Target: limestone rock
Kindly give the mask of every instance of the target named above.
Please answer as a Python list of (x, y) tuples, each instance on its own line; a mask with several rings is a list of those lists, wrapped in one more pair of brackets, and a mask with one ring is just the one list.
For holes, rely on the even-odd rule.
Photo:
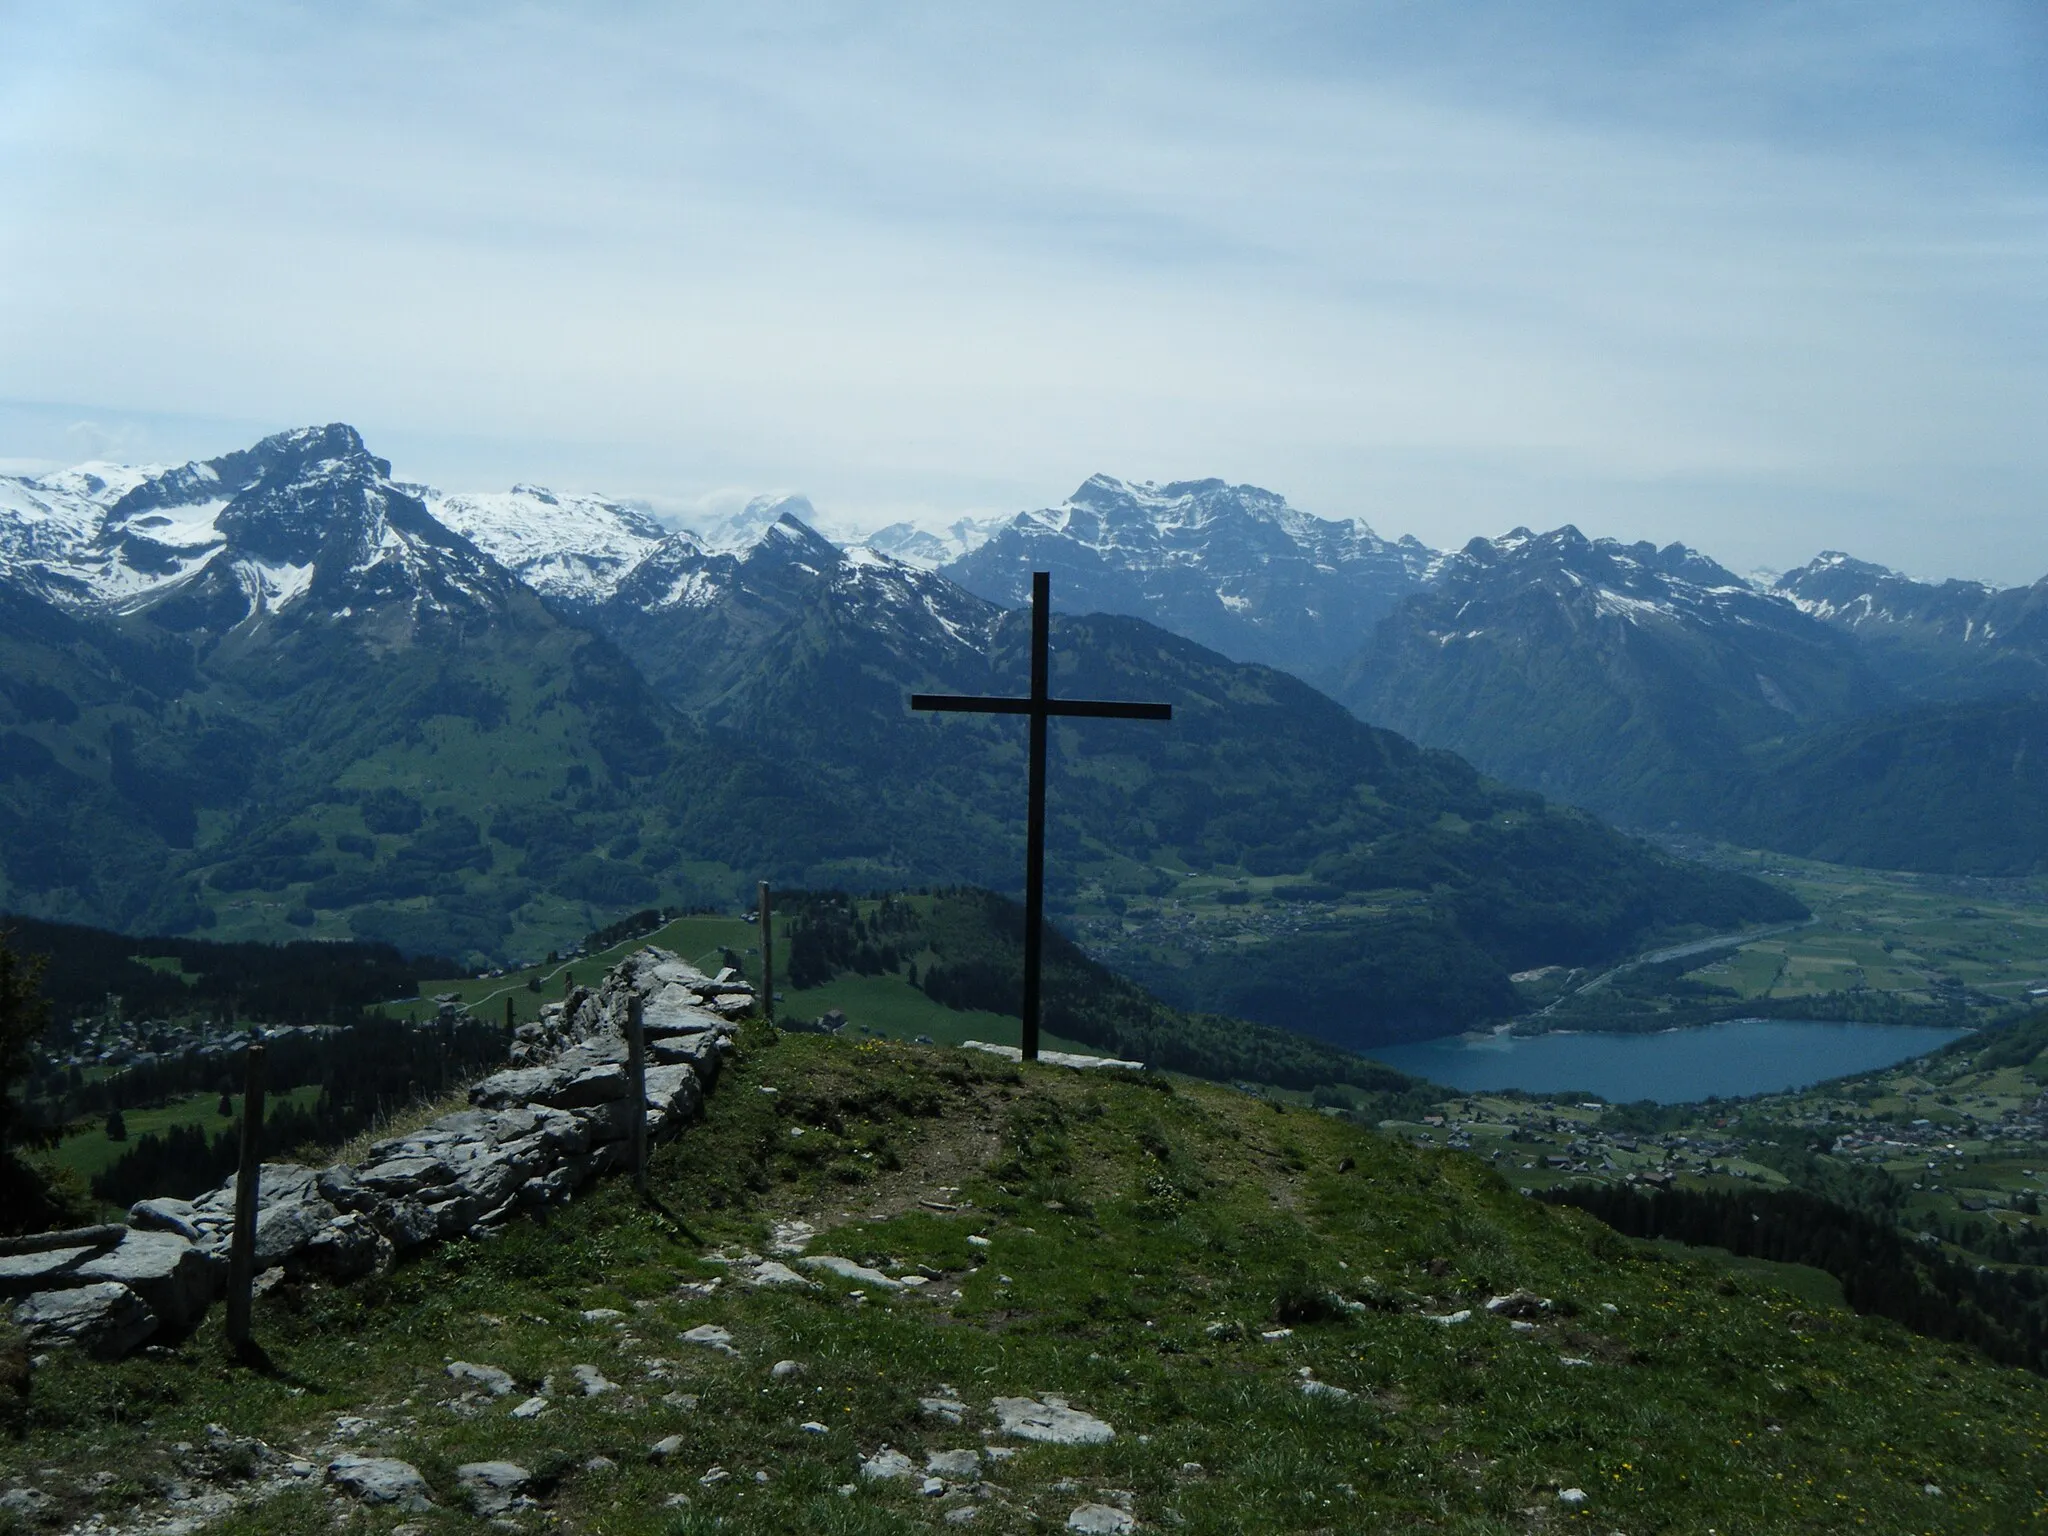
[(978, 1478), (980, 1470), (980, 1455), (974, 1449), (962, 1449), (926, 1453), (927, 1472), (956, 1481), (963, 1481)]
[(129, 1209), (128, 1218), (131, 1225), (144, 1230), (167, 1231), (191, 1241), (197, 1241), (202, 1234), (192, 1220), (196, 1209), (190, 1201), (164, 1197), (138, 1201)]
[(212, 1299), (226, 1266), (175, 1233), (130, 1230), (115, 1247), (87, 1258), (74, 1271), (80, 1283), (118, 1282), (137, 1294), (167, 1329), (183, 1329), (196, 1322)]
[(1105, 1421), (1070, 1406), (1064, 1398), (1048, 1395), (1043, 1401), (1018, 1397), (997, 1397), (991, 1402), (1002, 1432), (1017, 1438), (1046, 1443), (1066, 1445), (1107, 1443), (1115, 1438), (1115, 1430)]
[(831, 1255), (807, 1255), (799, 1259), (799, 1263), (806, 1267), (834, 1274), (842, 1278), (881, 1290), (892, 1291), (901, 1289), (900, 1282), (872, 1268), (860, 1265), (847, 1258)]
[(884, 1446), (872, 1456), (863, 1460), (860, 1467), (860, 1476), (867, 1481), (884, 1481), (913, 1478), (917, 1473), (909, 1457), (900, 1451)]
[(494, 1397), (501, 1397), (509, 1394), (515, 1386), (515, 1379), (508, 1373), (496, 1367), (464, 1361), (453, 1361), (446, 1368), (446, 1373), (451, 1379), (480, 1387)]
[(13, 1307), (13, 1321), (33, 1347), (77, 1346), (98, 1359), (119, 1359), (154, 1334), (159, 1324), (156, 1316), (133, 1290), (118, 1282), (106, 1281), (60, 1290), (32, 1293)]
[(422, 1512), (432, 1507), (429, 1486), (416, 1468), (401, 1460), (343, 1455), (329, 1463), (326, 1473), (327, 1481), (365, 1503), (394, 1506), (408, 1512)]
[(1066, 1522), (1066, 1529), (1082, 1536), (1121, 1536), (1136, 1529), (1137, 1522), (1129, 1512), (1113, 1506), (1096, 1503), (1080, 1505), (1070, 1513)]
[(476, 1513), (487, 1516), (503, 1514), (511, 1509), (530, 1480), (530, 1472), (516, 1464), (502, 1461), (466, 1463), (456, 1468), (456, 1479)]
[(693, 1327), (680, 1335), (683, 1341), (699, 1345), (730, 1356), (737, 1356), (737, 1352), (732, 1343), (732, 1336), (729, 1331), (716, 1325), (706, 1324)]

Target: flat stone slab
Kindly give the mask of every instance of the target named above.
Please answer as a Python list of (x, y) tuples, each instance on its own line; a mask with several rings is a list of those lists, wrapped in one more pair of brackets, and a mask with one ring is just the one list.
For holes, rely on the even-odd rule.
[(400, 1460), (342, 1455), (327, 1466), (326, 1477), (328, 1482), (366, 1503), (394, 1506), (407, 1512), (422, 1512), (432, 1507), (429, 1486), (416, 1468)]
[(873, 1455), (863, 1460), (860, 1466), (860, 1475), (864, 1480), (883, 1481), (913, 1478), (917, 1471), (909, 1457), (902, 1452), (885, 1446)]
[(119, 1282), (138, 1295), (166, 1328), (182, 1329), (197, 1321), (211, 1301), (221, 1272), (220, 1261), (173, 1233), (130, 1230), (118, 1245), (88, 1257), (74, 1272), (80, 1283)]
[(1082, 1536), (1122, 1536), (1136, 1529), (1137, 1522), (1130, 1513), (1114, 1506), (1091, 1503), (1079, 1506), (1070, 1513), (1066, 1522), (1066, 1529)]
[(804, 1267), (830, 1273), (850, 1281), (888, 1291), (902, 1289), (900, 1282), (876, 1270), (843, 1257), (831, 1255), (807, 1255), (797, 1261)]
[(457, 1482), (467, 1496), (473, 1509), (481, 1515), (498, 1515), (509, 1511), (530, 1480), (532, 1475), (523, 1467), (503, 1460), (464, 1464), (456, 1469)]
[(1115, 1431), (1108, 1423), (1086, 1412), (1072, 1408), (1063, 1397), (1049, 1395), (1043, 1400), (1019, 1397), (997, 1397), (990, 1404), (997, 1415), (1001, 1431), (1014, 1437), (1044, 1443), (1070, 1445), (1107, 1443), (1115, 1438)]
[[(1078, 1070), (1104, 1069), (1142, 1071), (1146, 1067), (1143, 1062), (1065, 1052), (1041, 1050), (1037, 1059), (1044, 1064), (1062, 1066)], [(961, 1048), (993, 1054), (1014, 1062), (1022, 1062), (1022, 1048), (971, 1040), (962, 1043)]]
[(455, 1361), (446, 1366), (446, 1375), (455, 1380), (480, 1387), (494, 1397), (507, 1395), (513, 1390), (515, 1379), (500, 1368), (463, 1361)]
[(122, 1283), (107, 1281), (62, 1290), (32, 1293), (13, 1308), (14, 1323), (34, 1346), (77, 1346), (98, 1359), (116, 1359), (128, 1353), (156, 1331), (159, 1321), (139, 1296)]

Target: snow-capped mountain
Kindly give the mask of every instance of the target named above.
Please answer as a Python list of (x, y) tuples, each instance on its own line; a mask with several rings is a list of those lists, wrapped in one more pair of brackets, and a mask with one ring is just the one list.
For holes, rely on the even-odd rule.
[(1212, 479), (1159, 485), (1095, 475), (1058, 507), (1019, 514), (969, 553), (945, 565), (942, 572), (979, 595), (1011, 605), (1026, 600), (1032, 569), (1055, 569), (1054, 603), (1068, 612), (1098, 611), (1140, 616), (1235, 658), (1276, 665), (1313, 680), (1353, 653), (1374, 622), (1427, 580), (1439, 556), (1411, 537), (1390, 543), (1358, 520), (1328, 520), (1304, 513), (1270, 491)]
[(1405, 599), (1348, 667), (1338, 695), (1365, 718), (1466, 756), (1486, 771), (1640, 825), (1663, 826), (1675, 805), (1701, 809), (1744, 774), (1744, 752), (1750, 745), (1814, 723), (1866, 713), (1895, 701), (1892, 691), (1872, 673), (1855, 642), (1776, 593), (1765, 593), (1692, 548), (1590, 539), (1566, 526), (1540, 535), (1521, 527), (1497, 539), (1475, 539), (1443, 564), (1430, 588)]
[(515, 485), (509, 492), (445, 494), (424, 489), (421, 496), (436, 518), (477, 545), (540, 594), (577, 609), (601, 602), (625, 574), (668, 536), (668, 530), (642, 511), (596, 495), (557, 492), (530, 485)]
[(1008, 516), (963, 517), (935, 531), (907, 521), (890, 524), (869, 534), (861, 541), (866, 547), (921, 569), (937, 569), (978, 549), (1011, 520)]
[(593, 613), (594, 622), (636, 662), (660, 691), (685, 708), (700, 708), (731, 685), (726, 660), (750, 652), (771, 632), (812, 623), (871, 633), (881, 647), (973, 653), (985, 648), (987, 633), (1002, 611), (945, 579), (864, 547), (840, 548), (786, 507), (748, 547), (715, 549), (688, 533), (671, 534), (626, 574)]
[(1919, 697), (1954, 698), (2037, 690), (2048, 684), (2048, 578), (2031, 586), (2002, 589), (1971, 581), (1922, 582), (1885, 567), (1832, 550), (1778, 579), (1771, 590), (1814, 617), (1856, 636), (1873, 662), (1890, 680)]
[(392, 481), (389, 462), (370, 455), (353, 427), (332, 424), (276, 434), (247, 449), (169, 469), (124, 470), (92, 465), (34, 481), (8, 481), (0, 507), (0, 545), (9, 579), (76, 612), (149, 612), (161, 626), (225, 630), (261, 615), (281, 613), (311, 596), (336, 617), (401, 598), (421, 613), (489, 595), (502, 600), (509, 577), (486, 554), (436, 520), (408, 489)]

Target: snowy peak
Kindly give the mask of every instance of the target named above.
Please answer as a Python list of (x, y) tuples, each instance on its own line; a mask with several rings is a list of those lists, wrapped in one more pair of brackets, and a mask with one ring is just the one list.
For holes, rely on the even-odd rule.
[(1238, 659), (1277, 665), (1314, 681), (1354, 651), (1371, 625), (1402, 596), (1425, 584), (1439, 556), (1411, 538), (1389, 543), (1361, 521), (1324, 519), (1299, 510), (1272, 491), (1213, 478), (1154, 483), (1095, 474), (1059, 506), (1020, 513), (975, 549), (941, 569), (970, 590), (1006, 605), (1024, 602), (1032, 569), (1053, 570), (1055, 602), (1068, 611), (1121, 613), (1142, 617)]
[(1840, 551), (1825, 551), (1806, 565), (1781, 576), (1771, 589), (1813, 616), (1850, 629), (1963, 625), (1966, 640), (1978, 639), (1976, 622), (1997, 597), (1997, 590), (1983, 583), (1951, 580), (1937, 584), (1922, 582), (1881, 565), (1856, 559)]
[(482, 549), (540, 594), (578, 609), (604, 600), (624, 575), (671, 535), (644, 511), (595, 495), (559, 492), (531, 485), (515, 485), (509, 492), (447, 495), (426, 489), (422, 497), (435, 517)]
[(370, 454), (354, 427), (337, 423), (278, 433), (246, 449), (168, 469), (111, 473), (89, 465), (35, 482), (11, 481), (0, 492), (0, 555), (8, 574), (73, 609), (144, 612), (171, 629), (221, 631), (294, 608), (311, 595), (341, 618), (402, 603), (414, 617), (504, 595), (508, 578), (485, 554), (437, 520), (410, 489), (392, 482), (390, 462)]
[(920, 569), (935, 570), (974, 551), (1012, 520), (1008, 515), (959, 518), (937, 531), (906, 521), (890, 524), (868, 535), (860, 544), (874, 551)]
[(1495, 538), (1476, 538), (1444, 562), (1435, 579), (1443, 591), (1457, 594), (1461, 605), (1476, 600), (1500, 600), (1515, 592), (1544, 592), (1559, 602), (1636, 624), (1659, 618), (1675, 621), (1709, 620), (1782, 621), (1791, 611), (1781, 598), (1757, 592), (1753, 585), (1701, 553), (1677, 542), (1660, 548), (1647, 540), (1628, 544), (1612, 539), (1589, 539), (1571, 524), (1540, 534), (1521, 526)]

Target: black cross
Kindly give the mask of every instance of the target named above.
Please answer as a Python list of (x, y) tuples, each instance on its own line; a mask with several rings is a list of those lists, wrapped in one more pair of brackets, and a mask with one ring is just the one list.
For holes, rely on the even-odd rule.
[(1087, 700), (1055, 700), (1049, 697), (1049, 572), (1033, 572), (1031, 688), (1029, 698), (912, 694), (911, 708), (921, 710), (1029, 715), (1030, 743), (1024, 969), (1022, 1011), (1022, 1056), (1035, 1061), (1039, 1054), (1040, 980), (1043, 916), (1047, 722), (1051, 715), (1164, 720), (1172, 718), (1172, 707), (1167, 704)]

